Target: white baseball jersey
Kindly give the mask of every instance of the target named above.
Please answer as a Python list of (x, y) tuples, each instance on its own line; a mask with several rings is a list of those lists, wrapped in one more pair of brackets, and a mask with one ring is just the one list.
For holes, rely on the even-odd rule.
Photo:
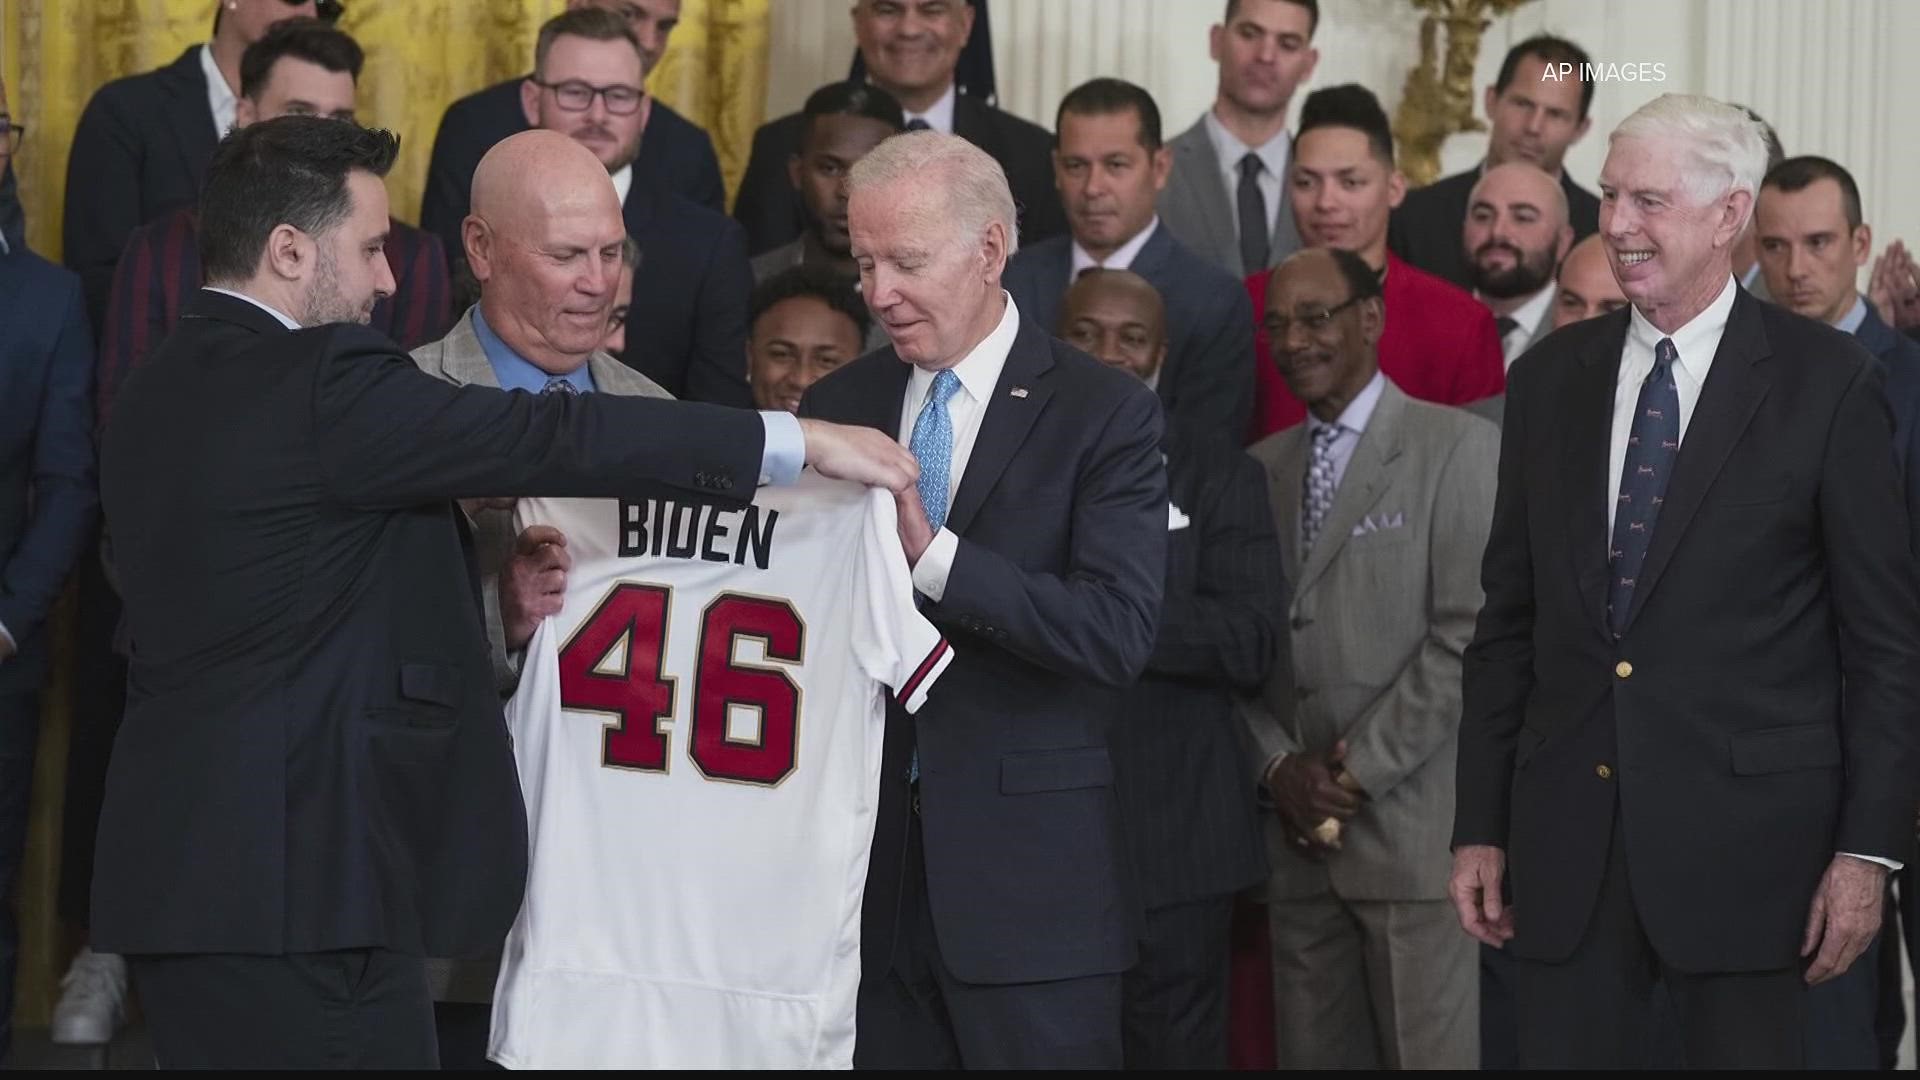
[(564, 532), (573, 562), (563, 611), (538, 627), (507, 715), (529, 818), (530, 864), (526, 900), (506, 942), (493, 1008), (490, 1057), (509, 1067), (850, 1067), (853, 1051), (861, 905), (876, 809), (887, 688), (913, 711), (953, 656), (944, 639), (917, 611), (890, 494), (808, 474), (793, 487), (761, 489), (752, 506), (734, 510), (689, 498), (521, 500), (515, 525), (550, 524)]

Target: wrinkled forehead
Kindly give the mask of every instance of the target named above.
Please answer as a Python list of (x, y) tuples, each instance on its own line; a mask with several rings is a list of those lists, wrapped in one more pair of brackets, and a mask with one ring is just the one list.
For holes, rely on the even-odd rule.
[(928, 250), (952, 239), (954, 226), (949, 197), (937, 176), (927, 175), (859, 189), (850, 194), (848, 204), (850, 230), (870, 242), (891, 246), (912, 245)]
[(1641, 192), (1673, 196), (1684, 190), (1687, 170), (1701, 165), (1695, 150), (1677, 139), (1622, 136), (1612, 140), (1600, 174), (1600, 183), (1621, 192)]

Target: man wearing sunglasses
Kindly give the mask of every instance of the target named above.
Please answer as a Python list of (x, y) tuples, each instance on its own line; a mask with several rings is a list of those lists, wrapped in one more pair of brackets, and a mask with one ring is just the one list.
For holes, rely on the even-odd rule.
[(82, 276), (91, 326), (99, 334), (115, 269), (130, 233), (138, 226), (196, 201), (217, 142), (233, 125), (239, 98), (241, 54), (274, 24), (288, 18), (317, 16), (316, 0), (219, 0), (211, 41), (190, 47), (165, 68), (109, 82), (93, 94), (75, 131), (68, 168), (63, 227), (63, 255), (66, 265)]
[(1256, 443), (1249, 451), (1266, 469), (1285, 576), (1295, 589), (1284, 619), (1291, 638), (1249, 722), (1258, 752), (1255, 761), (1277, 810), (1268, 823), (1268, 912), (1274, 960), (1276, 1044), (1281, 1068), (1473, 1069), (1479, 1064), (1477, 952), (1458, 931), (1446, 895), (1463, 654), (1482, 600), (1478, 574), (1494, 500), (1499, 435), (1493, 425), (1463, 411), (1413, 400), (1380, 370), (1378, 346), (1387, 315), (1374, 269), (1357, 252), (1325, 247), (1296, 253), (1271, 272), (1264, 325), (1277, 374), (1309, 411), (1308, 421)]

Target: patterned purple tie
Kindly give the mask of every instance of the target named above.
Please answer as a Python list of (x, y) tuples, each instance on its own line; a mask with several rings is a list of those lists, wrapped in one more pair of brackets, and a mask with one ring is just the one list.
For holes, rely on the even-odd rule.
[(1672, 367), (1679, 357), (1671, 338), (1663, 338), (1656, 346), (1654, 364), (1640, 390), (1625, 455), (1609, 556), (1611, 570), (1607, 610), (1610, 628), (1617, 638), (1623, 631), (1638, 578), (1642, 572), (1656, 522), (1680, 446), (1680, 419), (1678, 395)]

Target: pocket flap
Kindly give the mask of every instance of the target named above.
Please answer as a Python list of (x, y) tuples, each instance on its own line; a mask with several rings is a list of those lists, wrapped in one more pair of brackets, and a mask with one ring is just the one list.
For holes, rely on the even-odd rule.
[(1001, 793), (1017, 794), (1108, 786), (1113, 782), (1112, 764), (1107, 749), (1091, 748), (1006, 755), (1002, 759)]
[(1732, 768), (1735, 775), (1759, 775), (1796, 770), (1835, 767), (1841, 763), (1841, 750), (1837, 729), (1831, 725), (1817, 724), (1775, 728), (1734, 734), (1730, 739)]
[(460, 700), (459, 671), (450, 667), (421, 663), (403, 663), (400, 668), (400, 695), (406, 699), (440, 705), (451, 708), (457, 706)]

